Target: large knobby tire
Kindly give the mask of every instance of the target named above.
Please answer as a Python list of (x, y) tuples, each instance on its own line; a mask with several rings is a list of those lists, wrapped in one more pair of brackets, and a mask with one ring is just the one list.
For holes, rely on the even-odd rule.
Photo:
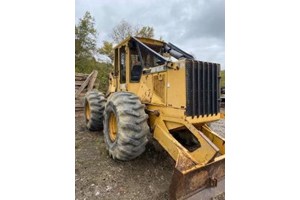
[(148, 141), (147, 137), (149, 136), (150, 132), (149, 127), (147, 123), (148, 116), (145, 112), (145, 105), (141, 104), (141, 103), (138, 97), (132, 93), (126, 92), (116, 92), (110, 96), (105, 107), (104, 118), (104, 137), (109, 154), (112, 158), (125, 161), (133, 159), (140, 155), (145, 151), (145, 147)]
[(84, 102), (84, 114), (85, 118), (86, 126), (90, 131), (94, 131), (101, 130), (103, 127), (103, 113), (105, 108), (106, 100), (104, 95), (100, 92), (96, 90), (92, 90), (85, 95)]

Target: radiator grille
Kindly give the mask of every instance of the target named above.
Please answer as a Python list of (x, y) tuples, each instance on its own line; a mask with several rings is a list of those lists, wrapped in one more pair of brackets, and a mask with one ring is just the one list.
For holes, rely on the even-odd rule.
[(186, 108), (186, 115), (189, 116), (196, 117), (207, 115), (212, 115), (216, 114), (220, 112), (220, 64), (199, 61), (191, 60), (187, 60), (186, 63)]

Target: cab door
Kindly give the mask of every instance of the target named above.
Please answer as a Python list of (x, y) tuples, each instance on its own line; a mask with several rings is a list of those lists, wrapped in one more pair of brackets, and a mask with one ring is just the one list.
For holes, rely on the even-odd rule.
[(119, 48), (119, 61), (118, 59), (119, 67), (119, 83), (118, 91), (127, 91), (127, 85), (126, 87), (127, 80), (127, 76), (128, 76), (126, 72), (127, 71), (126, 68), (127, 58), (126, 51), (126, 47), (125, 45)]

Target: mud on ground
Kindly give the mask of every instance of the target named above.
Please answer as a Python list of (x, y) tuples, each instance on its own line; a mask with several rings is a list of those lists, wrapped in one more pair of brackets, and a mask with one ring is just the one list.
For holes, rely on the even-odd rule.
[[(168, 191), (175, 163), (165, 150), (162, 149), (155, 140), (149, 142), (146, 147), (146, 151), (139, 157), (131, 161), (127, 162), (117, 161), (110, 158), (107, 152), (102, 132), (91, 132), (86, 129), (82, 117), (76, 118), (75, 139), (76, 137), (75, 146), (76, 157), (75, 166), (75, 189), (76, 200), (91, 200), (95, 199), (112, 200), (124, 199), (141, 200), (148, 200), (155, 199), (159, 200), (168, 199)], [(211, 124), (211, 128), (225, 137), (225, 123), (223, 119), (219, 121)]]

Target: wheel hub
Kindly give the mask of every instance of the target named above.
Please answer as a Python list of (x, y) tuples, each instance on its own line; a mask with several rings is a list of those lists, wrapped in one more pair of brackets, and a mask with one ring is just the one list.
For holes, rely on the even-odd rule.
[(114, 113), (113, 112), (110, 114), (109, 121), (109, 136), (111, 141), (114, 142), (117, 136), (117, 121)]
[(88, 122), (90, 119), (91, 114), (90, 107), (88, 103), (86, 103), (85, 106), (85, 115)]

